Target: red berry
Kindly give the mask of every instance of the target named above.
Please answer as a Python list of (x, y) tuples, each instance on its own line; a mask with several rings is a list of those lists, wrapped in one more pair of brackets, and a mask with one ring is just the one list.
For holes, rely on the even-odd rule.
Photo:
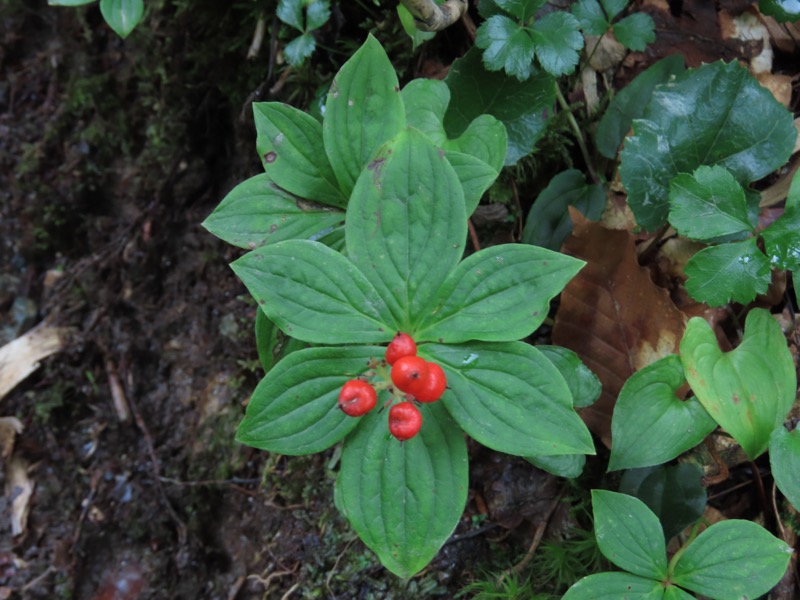
[(428, 369), (427, 362), (419, 356), (405, 356), (396, 360), (392, 367), (391, 372), (391, 378), (394, 385), (403, 392), (414, 394), (416, 389), (420, 384), (428, 375)]
[(420, 412), (414, 404), (410, 402), (401, 402), (391, 407), (389, 414), (389, 431), (397, 440), (404, 441), (413, 438), (420, 430), (422, 423), (422, 416)]
[(369, 412), (376, 406), (377, 400), (377, 394), (374, 388), (367, 382), (360, 380), (350, 380), (345, 383), (340, 392), (338, 400), (340, 409), (347, 415), (355, 417), (361, 416)]
[(446, 374), (437, 363), (427, 362), (428, 372), (428, 376), (422, 380), (420, 384), (415, 387), (416, 391), (412, 393), (419, 402), (433, 402), (439, 400), (443, 394), (447, 386)]
[(386, 349), (385, 357), (387, 364), (392, 365), (399, 359), (406, 356), (414, 356), (417, 352), (417, 347), (413, 339), (407, 334), (398, 332)]

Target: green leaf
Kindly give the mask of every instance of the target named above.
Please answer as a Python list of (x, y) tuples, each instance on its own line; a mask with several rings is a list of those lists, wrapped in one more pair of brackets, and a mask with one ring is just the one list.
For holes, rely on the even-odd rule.
[(336, 504), (366, 545), (376, 553), (384, 566), (398, 577), (409, 578), (429, 563), (456, 527), (466, 504), (468, 485), (468, 458), (464, 436), (439, 402), (421, 406), (423, 424), (419, 434), (410, 440), (400, 443), (389, 435), (385, 412), (372, 411), (352, 436), (348, 437), (343, 448), (340, 471), (336, 481)]
[(466, 217), (462, 188), (454, 171), (444, 156), (424, 134), (414, 129), (407, 129), (381, 148), (357, 182), (346, 213), (346, 243), (349, 257), (366, 276), (390, 310), (397, 330), (413, 333), (442, 284), (461, 258), (466, 236)]
[(655, 465), (667, 462), (700, 443), (716, 427), (716, 423), (695, 397), (683, 401), (676, 396), (676, 392), (685, 382), (684, 372), (678, 355), (669, 355), (636, 372), (624, 384), (615, 405), (611, 422), (612, 445), (608, 471)]
[(523, 22), (528, 21), (546, 2), (546, 0), (494, 0), (497, 5), (505, 11)]
[(708, 247), (696, 253), (687, 263), (684, 270), (687, 277), (686, 289), (694, 299), (712, 306), (721, 306), (730, 301), (746, 304), (753, 300), (757, 294), (766, 293), (771, 279), (770, 260), (757, 248), (757, 238), (751, 238), (740, 242)]
[(283, 53), (287, 63), (292, 66), (299, 66), (308, 58), (313, 54), (316, 44), (314, 37), (310, 33), (305, 33), (295, 38), (284, 47)]
[(504, 165), (514, 165), (519, 159), (533, 151), (535, 145), (547, 130), (545, 113), (551, 109), (555, 100), (555, 80), (542, 72), (524, 82), (508, 77), (501, 73), (487, 71), (481, 62), (479, 50), (473, 48), (462, 58), (454, 62), (445, 81), (450, 90), (452, 98), (445, 115), (444, 126), (450, 138), (459, 138), (476, 118), (482, 115), (492, 115), (504, 124), (508, 133), (508, 145)]
[(84, 5), (89, 4), (97, 0), (48, 0), (48, 6), (66, 6), (71, 7)]
[(532, 63), (534, 56), (534, 43), (526, 29), (505, 16), (496, 15), (491, 17), (478, 28), (476, 35), (475, 44), (484, 50), (483, 57), (483, 62), (488, 70), (493, 71), (505, 70), (507, 74), (515, 77), (521, 81), (530, 78)]
[(614, 96), (599, 123), (595, 135), (596, 146), (600, 154), (610, 159), (614, 159), (621, 143), (630, 130), (632, 121), (642, 116), (656, 86), (666, 82), (684, 71), (684, 57), (680, 54), (673, 54), (657, 62), (641, 73), (623, 89)]
[(579, 52), (583, 47), (583, 37), (578, 29), (579, 25), (578, 21), (572, 14), (564, 12), (553, 12), (534, 22), (533, 29), (531, 33), (537, 58), (543, 69), (554, 76), (569, 75), (579, 63)]
[(770, 462), (773, 476), (778, 487), (796, 509), (800, 506), (800, 479), (798, 475), (800, 471), (800, 428), (789, 433), (783, 426), (779, 426), (772, 432), (769, 448)]
[(314, 0), (306, 3), (306, 31), (309, 32), (318, 29), (327, 23), (331, 14), (329, 0)]
[(303, 240), (288, 240), (252, 251), (230, 265), (270, 319), (289, 335), (306, 342), (327, 344), (342, 343), (379, 343), (389, 341), (396, 331), (401, 330), (392, 319), (385, 304), (359, 270), (343, 255), (320, 243)]
[(143, 0), (100, 0), (100, 9), (103, 17), (108, 25), (122, 38), (126, 38), (138, 24), (143, 16), (144, 8)]
[(528, 456), (523, 458), (533, 465), (547, 472), (562, 478), (574, 479), (580, 476), (585, 466), (586, 458), (584, 454), (574, 454), (570, 455), (540, 456)]
[(246, 249), (250, 249), (288, 239), (303, 238), (314, 239), (342, 223), (344, 219), (343, 212), (296, 199), (277, 187), (266, 174), (260, 174), (236, 185), (202, 224), (211, 233), (230, 244)]
[(302, 9), (304, 0), (280, 0), (277, 7), (276, 14), (281, 21), (293, 27), (301, 32), (304, 32)]
[(719, 237), (751, 233), (755, 230), (749, 219), (747, 202), (743, 188), (728, 170), (719, 166), (700, 166), (691, 174), (686, 173), (678, 174), (670, 183), (669, 200), (670, 206), (669, 221), (681, 235), (701, 241), (709, 241)]
[(620, 572), (608, 572), (586, 576), (572, 586), (563, 597), (562, 600), (619, 600), (623, 598), (627, 600), (661, 600), (664, 596), (664, 589), (661, 583), (652, 579), (639, 577), (630, 573)]
[(592, 405), (599, 397), (602, 391), (602, 385), (598, 377), (582, 362), (577, 354), (571, 350), (559, 346), (547, 345), (536, 345), (537, 349), (557, 368), (566, 381), (571, 392), (574, 408), (582, 408)]
[(714, 332), (705, 320), (695, 317), (690, 320), (680, 346), (680, 353), (687, 379), (696, 396), (713, 418), (736, 439), (751, 460), (755, 460), (767, 447), (772, 431), (782, 424), (794, 401), (796, 388), (796, 378), (793, 360), (779, 325), (765, 309), (753, 309), (747, 316), (742, 344), (726, 354), (720, 350)]
[(621, 157), (620, 175), (628, 194), (628, 201), (639, 224), (652, 231), (664, 224), (668, 211), (668, 191), (670, 181), (679, 173), (693, 172), (698, 166), (718, 164), (727, 168), (741, 184), (746, 185), (765, 176), (785, 163), (792, 151), (796, 134), (790, 113), (738, 63), (717, 62), (690, 71), (674, 82), (659, 86), (653, 94), (641, 120), (635, 120), (633, 126), (635, 134), (626, 141)]
[(323, 133), (325, 149), (344, 196), (349, 196), (359, 175), (378, 149), (404, 127), (404, 112), (396, 74), (385, 52), (378, 41), (370, 34), (367, 40), (355, 54), (344, 64), (335, 77), (327, 96)]
[(403, 4), (397, 4), (397, 12), (402, 26), (407, 35), (412, 39), (412, 51), (416, 50), (419, 45), (435, 37), (436, 32), (428, 32), (419, 30), (416, 26), (413, 16)]
[(632, 469), (625, 472), (620, 482), (619, 492), (641, 499), (657, 517), (663, 527), (665, 539), (670, 539), (698, 520), (703, 515), (707, 500), (707, 492), (702, 482), (704, 473), (699, 465), (688, 463), (681, 463), (671, 466), (661, 465), (639, 469)]
[(610, 21), (597, 0), (580, 0), (572, 5), (571, 11), (578, 21), (583, 32), (587, 35), (596, 36), (600, 36), (604, 34), (610, 25)]
[(484, 193), (497, 178), (499, 172), (483, 161), (469, 154), (453, 151), (447, 151), (445, 157), (452, 167), (461, 184), (465, 203), (465, 214), (470, 215), (475, 211)]
[(557, 295), (585, 263), (569, 256), (534, 246), (519, 244), (507, 244), (487, 248), (471, 255), (457, 266), (444, 281), (438, 279), (436, 295), (425, 311), (427, 316), (420, 324), (414, 339), (423, 341), (437, 340), (441, 343), (457, 343), (470, 340), (493, 341), (514, 341), (528, 336), (539, 327), (548, 314), (550, 300)]
[(800, 20), (800, 4), (795, 0), (759, 0), (759, 11), (765, 15), (771, 16), (776, 19), (779, 23), (795, 22)]
[(768, 592), (781, 578), (785, 572), (792, 554), (792, 549), (781, 540), (773, 536), (762, 527), (750, 521), (726, 520), (715, 524), (703, 532), (688, 546), (675, 565), (671, 578), (673, 583), (697, 593), (714, 598), (756, 598)]
[(500, 343), (476, 343), (460, 345), (423, 344), (419, 346), (419, 355), (440, 364), (447, 375), (448, 388), (441, 400), (453, 417), (469, 436), (485, 446), (504, 453), (520, 456), (546, 456), (562, 454), (594, 454), (592, 440), (587, 428), (572, 407), (571, 393), (559, 371), (535, 347), (522, 342)]
[(800, 207), (800, 170), (797, 170), (793, 176), (787, 196), (785, 205), (785, 209)]
[(558, 251), (574, 227), (567, 208), (574, 205), (588, 220), (599, 220), (605, 208), (606, 202), (606, 195), (602, 186), (595, 184), (587, 184), (584, 174), (576, 169), (570, 169), (560, 173), (554, 177), (536, 199), (528, 215), (522, 236), (522, 242)]
[(645, 51), (647, 44), (655, 42), (655, 24), (651, 16), (645, 13), (635, 13), (625, 17), (613, 25), (613, 32), (618, 41), (626, 48), (635, 51)]
[(338, 395), (345, 382), (367, 371), (369, 358), (382, 356), (384, 348), (371, 346), (309, 348), (292, 353), (275, 365), (257, 386), (249, 402), (245, 416), (239, 426), (236, 437), (239, 442), (259, 449), (290, 455), (301, 455), (319, 452), (328, 448), (342, 439), (360, 423), (360, 419), (347, 416), (338, 408)]
[(773, 267), (788, 270), (795, 270), (800, 269), (800, 205), (788, 207), (788, 201), (784, 214), (775, 221), (761, 233), (765, 246), (765, 250), (770, 262)]
[(257, 311), (255, 325), (256, 339), (258, 356), (265, 373), (270, 371), (275, 364), (282, 358), (293, 352), (308, 347), (305, 343), (284, 334), (266, 315), (259, 307)]
[(609, 20), (613, 20), (616, 16), (624, 10), (628, 3), (628, 0), (600, 0), (606, 13), (608, 16)]
[(321, 124), (308, 114), (285, 104), (274, 102), (253, 103), (257, 137), (256, 146), (264, 168), (270, 179), (289, 193), (324, 204), (345, 208), (348, 200), (340, 191), (332, 168), (325, 154)]

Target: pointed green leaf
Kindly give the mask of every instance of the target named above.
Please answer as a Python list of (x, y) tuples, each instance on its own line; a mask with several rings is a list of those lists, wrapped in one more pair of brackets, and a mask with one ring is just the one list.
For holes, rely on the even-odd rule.
[(789, 433), (783, 426), (779, 426), (772, 432), (769, 449), (770, 461), (773, 476), (778, 487), (796, 509), (800, 506), (800, 463), (800, 428)]
[(785, 572), (792, 554), (792, 549), (762, 527), (751, 521), (730, 520), (717, 523), (703, 532), (688, 546), (675, 565), (671, 578), (673, 583), (697, 593), (714, 598), (756, 598), (768, 592), (781, 578)]
[(578, 64), (579, 58), (578, 52), (583, 48), (583, 37), (580, 32), (578, 20), (571, 13), (561, 12), (553, 12), (535, 21), (531, 34), (536, 52), (536, 56), (543, 69), (554, 76), (558, 76), (570, 74)]
[(498, 6), (521, 21), (526, 21), (536, 13), (546, 2), (546, 0), (494, 0)]
[(765, 247), (765, 251), (773, 267), (788, 270), (795, 270), (800, 269), (800, 205), (788, 207), (788, 201), (784, 214), (775, 221), (761, 233)]
[(364, 274), (388, 305), (399, 330), (413, 333), (424, 316), (423, 312), (431, 303), (441, 284), (461, 258), (466, 236), (466, 217), (462, 188), (454, 171), (444, 156), (423, 133), (409, 128), (380, 149), (357, 182), (348, 207), (346, 218), (346, 243), (349, 257)]
[(716, 427), (716, 423), (695, 397), (683, 401), (676, 396), (676, 392), (685, 382), (684, 372), (679, 356), (669, 355), (638, 371), (625, 382), (615, 405), (612, 418), (612, 446), (608, 471), (655, 465), (667, 462), (700, 443)]
[(530, 78), (532, 63), (534, 56), (534, 43), (526, 29), (505, 16), (495, 15), (487, 20), (477, 29), (475, 43), (479, 48), (484, 49), (483, 56), (483, 62), (487, 69), (494, 71), (504, 70), (507, 74), (515, 77), (521, 81)]
[(570, 455), (538, 456), (528, 456), (523, 458), (533, 465), (547, 472), (562, 478), (574, 479), (580, 476), (585, 466), (586, 458), (584, 454), (574, 454)]
[(315, 239), (344, 222), (344, 213), (297, 199), (277, 187), (266, 174), (260, 174), (241, 183), (232, 190), (202, 224), (207, 230), (224, 241), (241, 248), (250, 249), (288, 239), (302, 238)]
[(230, 264), (267, 316), (289, 335), (306, 342), (327, 344), (344, 343), (380, 343), (390, 340), (393, 334), (400, 329), (392, 319), (385, 304), (359, 270), (343, 255), (320, 243), (303, 240), (289, 240), (252, 251)]
[(655, 41), (655, 24), (651, 16), (645, 13), (634, 13), (622, 19), (613, 25), (613, 32), (618, 41), (626, 48), (635, 51), (644, 51), (647, 45)]
[(460, 345), (423, 344), (419, 346), (419, 355), (439, 363), (447, 375), (448, 388), (442, 399), (449, 412), (467, 434), (482, 444), (497, 451), (520, 456), (546, 456), (562, 454), (594, 454), (593, 442), (587, 428), (572, 407), (571, 395), (566, 383), (556, 368), (534, 347), (522, 342), (505, 343), (475, 343)]
[(671, 585), (664, 590), (663, 600), (695, 600), (695, 596), (694, 596), (675, 586)]
[(253, 103), (257, 138), (256, 145), (265, 170), (271, 180), (288, 192), (305, 199), (345, 208), (347, 200), (340, 191), (332, 168), (325, 154), (321, 124), (311, 116), (288, 105), (276, 102)]
[(310, 2), (306, 2), (306, 31), (309, 32), (318, 29), (327, 23), (330, 17), (330, 0), (311, 0)]
[(577, 354), (571, 350), (562, 347), (549, 345), (536, 345), (537, 348), (560, 372), (566, 381), (573, 397), (573, 407), (578, 408), (583, 408), (592, 404), (598, 399), (602, 391), (602, 385), (598, 377), (582, 362)]
[(143, 16), (144, 8), (143, 0), (100, 0), (100, 10), (107, 24), (122, 38), (126, 38), (138, 24)]
[(316, 44), (315, 38), (310, 33), (305, 33), (295, 38), (284, 47), (283, 53), (287, 63), (293, 66), (299, 66), (308, 58), (313, 54)]
[(586, 576), (573, 585), (562, 598), (562, 600), (619, 600), (623, 598), (627, 600), (662, 600), (664, 596), (664, 588), (660, 582), (623, 572), (608, 572)]
[(483, 195), (496, 179), (500, 172), (488, 164), (470, 154), (454, 151), (446, 151), (445, 156), (452, 167), (461, 184), (464, 197), (466, 215), (471, 215), (477, 207)]
[(385, 52), (378, 41), (371, 34), (358, 51), (344, 64), (335, 77), (327, 97), (323, 133), (325, 149), (344, 196), (349, 196), (359, 175), (378, 149), (404, 127), (404, 112), (396, 74)]
[(376, 553), (384, 566), (399, 577), (409, 578), (429, 563), (456, 527), (466, 504), (468, 485), (468, 460), (464, 436), (439, 402), (421, 406), (423, 422), (419, 435), (401, 444), (388, 433), (387, 412), (374, 411), (363, 418), (363, 423), (345, 442), (335, 489), (337, 506), (367, 546)]
[(731, 171), (736, 179), (744, 185), (763, 177), (785, 163), (792, 151), (796, 135), (791, 114), (739, 64), (717, 62), (690, 71), (674, 82), (659, 86), (653, 94), (641, 120), (633, 121), (634, 135), (628, 139), (622, 152), (620, 172), (623, 183), (628, 192), (628, 201), (640, 226), (653, 230), (663, 225), (667, 217), (669, 182), (679, 173), (691, 172), (701, 165), (721, 165)]
[(644, 503), (636, 498), (623, 494), (602, 490), (592, 490), (592, 498), (595, 534), (599, 548), (606, 558), (620, 568), (640, 576), (663, 580), (667, 575), (667, 564), (665, 539), (658, 519)]
[(338, 395), (345, 382), (367, 371), (369, 358), (382, 356), (384, 348), (369, 346), (309, 348), (292, 353), (278, 363), (261, 381), (254, 391), (236, 435), (237, 441), (253, 447), (282, 454), (297, 455), (316, 453), (328, 448), (342, 439), (360, 423), (360, 419), (347, 416), (338, 408)]
[(513, 341), (526, 337), (538, 328), (548, 314), (550, 300), (556, 296), (585, 263), (569, 256), (534, 246), (519, 244), (507, 244), (484, 249), (463, 260), (444, 281), (437, 281), (437, 294), (415, 336), (419, 340), (437, 340), (443, 343), (457, 343), (470, 340), (493, 341)]
[(280, 0), (277, 7), (276, 14), (281, 21), (293, 27), (301, 32), (304, 32), (302, 8), (305, 0)]
[(697, 317), (690, 320), (680, 346), (680, 355), (689, 384), (699, 400), (714, 419), (737, 440), (752, 461), (767, 449), (771, 432), (782, 424), (794, 401), (796, 388), (796, 378), (793, 360), (779, 325), (765, 309), (753, 309), (747, 316), (742, 344), (732, 351), (724, 353), (719, 348), (715, 334), (706, 321)]
[(687, 263), (684, 271), (687, 278), (686, 289), (694, 299), (712, 306), (721, 306), (730, 301), (746, 304), (753, 300), (757, 294), (766, 293), (771, 279), (770, 260), (757, 248), (757, 238), (751, 238), (741, 242), (725, 244), (705, 248), (694, 255)]
[(583, 32), (587, 35), (596, 36), (600, 36), (604, 34), (610, 25), (610, 21), (597, 0), (580, 0), (572, 5), (571, 11), (578, 21)]

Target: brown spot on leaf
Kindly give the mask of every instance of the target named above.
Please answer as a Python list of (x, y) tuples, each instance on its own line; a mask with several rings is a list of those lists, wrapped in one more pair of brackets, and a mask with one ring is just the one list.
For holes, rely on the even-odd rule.
[(264, 156), (264, 161), (267, 163), (274, 163), (277, 158), (277, 154), (273, 151), (269, 151), (271, 152), (267, 152)]
[(738, 405), (741, 401), (738, 395), (733, 395), (732, 400), (733, 404)]

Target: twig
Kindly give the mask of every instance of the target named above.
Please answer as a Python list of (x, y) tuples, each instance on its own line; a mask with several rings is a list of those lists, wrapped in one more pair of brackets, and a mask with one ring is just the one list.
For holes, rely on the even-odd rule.
[(110, 358), (105, 358), (105, 367), (113, 403), (118, 419), (121, 423), (126, 423), (130, 421), (131, 416), (128, 404), (124, 390), (119, 378), (117, 370)]
[(750, 465), (753, 471), (759, 498), (764, 515), (765, 521), (769, 521), (769, 503), (767, 500), (765, 488), (758, 466), (751, 460)]
[(717, 475), (703, 477), (703, 483), (706, 487), (720, 483), (728, 479), (729, 475), (729, 470), (728, 466), (719, 456), (710, 438), (706, 438), (704, 442), (708, 450), (711, 457), (718, 469)]
[(50, 564), (44, 572), (23, 586), (22, 589), (23, 594), (40, 583), (56, 569)]
[(569, 105), (563, 95), (558, 84), (555, 84), (556, 96), (559, 105), (567, 114), (567, 118), (570, 125), (576, 138), (582, 155), (588, 171), (594, 183), (600, 184), (601, 182), (595, 170), (591, 159), (581, 130), (571, 110)]
[(473, 247), (476, 252), (481, 250), (480, 242), (479, 241), (476, 230), (473, 223), (471, 219), (468, 219), (468, 228), (471, 241)]
[(262, 46), (266, 31), (266, 22), (264, 16), (260, 15), (257, 22), (252, 41), (247, 53), (247, 59), (252, 59), (257, 56)]

